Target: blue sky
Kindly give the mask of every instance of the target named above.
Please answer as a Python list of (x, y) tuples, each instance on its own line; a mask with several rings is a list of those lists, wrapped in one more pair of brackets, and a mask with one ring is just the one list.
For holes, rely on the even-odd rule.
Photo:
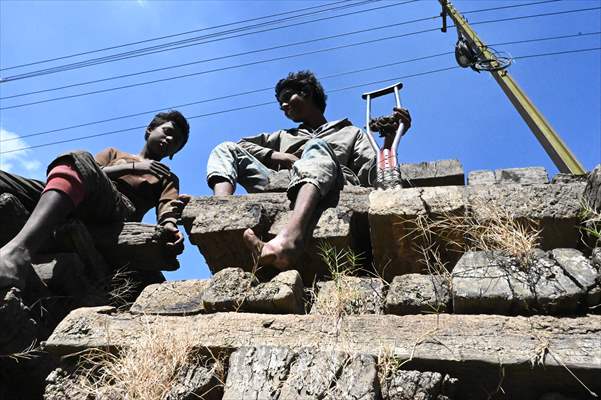
[[(258, 29), (298, 24), (293, 26), (80, 69), (0, 83), (0, 98), (88, 81), (213, 58), (222, 59), (125, 78), (0, 100), (1, 152), (145, 125), (154, 113), (35, 136), (27, 135), (120, 116), (156, 110), (274, 86), (275, 82), (292, 70), (311, 69), (317, 74), (329, 95), (326, 117), (331, 120), (349, 117), (357, 126), (363, 126), (365, 105), (360, 94), (393, 83), (395, 78), (456, 66), (453, 54), (399, 64), (400, 61), (452, 51), (456, 40), (455, 30), (429, 32), (241, 67), (237, 65), (346, 45), (440, 27), (440, 17), (401, 26), (397, 23), (439, 15), (440, 7), (436, 0), (426, 0), (402, 4), (398, 1), (379, 1), (282, 22)], [(76, 53), (310, 7), (324, 6), (307, 12), (353, 4), (303, 1), (1, 1), (0, 8), (0, 75), (3, 79), (37, 70), (205, 34), (211, 34), (227, 28), (214, 29), (129, 47), (15, 69), (5, 69), (13, 66)], [(399, 158), (403, 163), (452, 158), (461, 160), (465, 171), (544, 165), (552, 176), (558, 171), (489, 73), (458, 69), (401, 79), (405, 86), (401, 93), (403, 104), (411, 110), (414, 124), (399, 146)], [(520, 56), (601, 47), (601, 19), (599, 9), (560, 15), (473, 25), (483, 40), (490, 44), (583, 33), (580, 37), (495, 46), (517, 58), (509, 70), (588, 171), (601, 160), (601, 58), (599, 50), (553, 56), (519, 59)], [(190, 119), (191, 136), (186, 148), (171, 161), (165, 162), (180, 176), (182, 192), (197, 195), (210, 194), (205, 182), (206, 160), (211, 149), (222, 141), (293, 126), (278, 110), (276, 103)], [(45, 165), (61, 152), (80, 148), (95, 153), (110, 145), (136, 154), (143, 144), (143, 129), (15, 152), (0, 154), (0, 167), (19, 174), (44, 179)], [(601, 6), (601, 0), (567, 0), (465, 15), (473, 22)], [(274, 101), (272, 89), (178, 108), (189, 117)], [(188, 243), (178, 271), (165, 274), (170, 279), (204, 278), (211, 275), (197, 249)], [(16, 105), (193, 73), (198, 75), (168, 81), (15, 108)], [(462, 12), (531, 2), (457, 0), (452, 3)], [(374, 114), (388, 113), (393, 99), (376, 100)], [(321, 21), (308, 21), (384, 6), (380, 9)], [(277, 46), (278, 49), (233, 57), (224, 56)], [(318, 41), (314, 39), (360, 31), (364, 32)], [(340, 74), (387, 64), (393, 65), (361, 72)], [(353, 86), (384, 80), (390, 81), (337, 91)], [(144, 221), (153, 222), (155, 216), (149, 214)], [(226, 67), (223, 71), (197, 73)]]

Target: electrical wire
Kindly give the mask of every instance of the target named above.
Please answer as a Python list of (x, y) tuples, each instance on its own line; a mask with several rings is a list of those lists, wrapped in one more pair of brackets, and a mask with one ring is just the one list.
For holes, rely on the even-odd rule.
[[(406, 0), (404, 2), (389, 4), (364, 10), (362, 10), (299, 22), (282, 26), (238, 34), (226, 37), (219, 37), (201, 42), (185, 44), (180, 46), (169, 47), (166, 49), (161, 49), (139, 53), (136, 51), (120, 54), (122, 55), (113, 55), (76, 63), (59, 66), (4, 78), (0, 80), (0, 84), (18, 80), (61, 72), (110, 62), (132, 58), (168, 51), (209, 43), (266, 32), (302, 25), (363, 13), (417, 2), (419, 0)], [(209, 37), (220, 36), (222, 33), (209, 35)]]
[[(0, 71), (4, 71), (14, 69), (56, 61), (94, 53), (126, 47), (174, 37), (181, 36), (193, 33), (220, 28), (236, 25), (243, 23), (256, 21), (269, 18), (320, 8), (327, 6), (343, 3), (349, 3), (349, 0), (343, 0), (334, 2), (323, 4), (317, 6), (309, 7), (253, 18), (233, 22), (202, 28), (166, 35), (137, 41), (124, 43), (107, 47), (71, 54), (53, 58), (40, 60), (23, 64), (2, 68), (0, 68)], [(368, 0), (346, 6), (349, 7), (360, 5), (372, 1), (376, 2), (382, 0)]]
[(0, 100), (26, 96), (36, 94), (59, 90), (118, 79), (135, 76), (193, 65), (246, 55), (256, 54), (262, 52), (308, 44), (362, 33), (371, 32), (378, 30), (405, 25), (431, 20), (439, 18), (439, 16), (431, 16), (410, 20), (402, 21), (394, 23), (333, 35), (307, 40), (295, 42), (259, 49), (248, 51), (222, 56), (207, 59), (197, 60), (190, 62), (131, 73), (103, 78), (90, 81), (82, 82), (46, 89), (0, 97)]
[[(257, 93), (273, 90), (272, 86), (256, 89), (207, 99), (150, 110), (93, 121), (45, 131), (22, 135), (17, 138), (12, 138), (0, 139), (0, 143), (31, 137), (37, 136), (89, 126), (112, 121), (130, 118), (138, 116), (156, 113), (166, 109), (178, 109), (189, 106)], [(379, 65), (337, 73), (320, 77), (320, 80), (324, 80), (362, 72), (366, 72), (387, 67), (400, 65), (406, 63), (424, 60), (452, 54), (455, 52), (451, 51), (449, 52), (442, 52), (415, 58), (401, 60)], [(578, 37), (579, 38), (594, 35), (600, 35), (601, 31), (589, 32), (565, 35), (551, 36), (539, 38), (525, 39), (515, 41), (501, 42), (491, 44), (488, 46), (498, 46), (545, 41)]]
[[(0, 154), (5, 154), (37, 148), (87, 139), (97, 137), (137, 130), (146, 129), (145, 125), (135, 127), (122, 129), (90, 135), (46, 143), (0, 152)], [(452, 66), (433, 70), (381, 80), (368, 82), (331, 90), (328, 92), (333, 93), (353, 89), (360, 87), (372, 85), (427, 75), (443, 72), (460, 68), (459, 66)], [(541, 57), (579, 53), (601, 50), (601, 47), (543, 53), (517, 56), (513, 59), (527, 59)], [(276, 104), (277, 103), (273, 101), (256, 104), (218, 111), (187, 117), (188, 120), (242, 110), (247, 109)]]
[[(103, 93), (167, 81), (201, 75), (254, 65), (297, 57), (345, 48), (387, 40), (431, 32), (438, 30), (438, 27), (433, 29), (411, 32), (406, 34), (396, 35), (345, 45), (280, 57), (252, 62), (231, 66), (202, 71), (142, 82), (86, 92), (25, 103), (18, 104), (12, 106), (0, 107), (0, 110), (6, 110), (19, 108), (44, 103), (57, 101), (90, 95)], [(473, 22), (472, 25), (484, 24), (551, 16), (562, 15), (570, 13), (599, 10), (601, 7), (588, 8), (537, 14)], [(475, 10), (471, 13), (479, 12), (482, 10)], [(448, 27), (454, 27), (453, 24)], [(429, 19), (434, 17), (426, 17)], [(484, 11), (489, 11), (489, 8)]]

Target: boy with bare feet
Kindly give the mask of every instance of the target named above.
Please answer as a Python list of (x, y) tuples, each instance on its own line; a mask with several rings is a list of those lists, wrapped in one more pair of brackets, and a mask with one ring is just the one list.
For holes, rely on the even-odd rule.
[[(345, 184), (368, 186), (369, 175), (375, 164), (375, 154), (365, 133), (346, 119), (328, 122), (324, 115), (327, 97), (321, 85), (311, 71), (299, 71), (276, 83), (275, 94), (281, 109), (290, 120), (301, 124), (296, 128), (281, 130), (273, 133), (244, 138), (237, 143), (225, 142), (217, 146), (210, 154), (207, 169), (207, 180), (215, 195), (233, 195), (236, 183), (240, 183), (249, 193), (261, 191), (268, 182), (269, 176), (274, 170), (290, 169), (291, 180), (287, 193), (294, 206), (291, 220), (277, 236), (266, 243), (260, 240), (250, 228), (244, 232), (244, 239), (249, 248), (259, 254), (259, 265), (270, 265), (282, 270), (294, 267), (302, 251), (308, 228), (319, 201), (333, 190), (338, 190)], [(410, 124), (410, 116), (406, 110), (396, 109), (407, 128)]]
[(16, 196), (32, 214), (19, 233), (0, 250), (0, 288), (15, 287), (24, 289), (28, 281), (35, 284), (39, 281), (31, 265), (32, 257), (50, 237), (54, 229), (72, 215), (91, 223), (103, 223), (123, 221), (139, 221), (150, 208), (156, 207), (158, 223), (172, 233), (172, 240), (168, 245), (178, 255), (183, 249), (183, 237), (177, 228), (175, 211), (182, 207), (178, 199), (179, 181), (166, 165), (159, 162), (166, 157), (171, 157), (186, 144), (189, 133), (189, 125), (184, 116), (176, 110), (157, 114), (145, 130), (145, 144), (138, 155), (130, 154), (114, 148), (107, 148), (94, 157), (89, 153), (80, 151), (63, 154), (54, 160), (48, 167), (48, 177), (45, 183), (0, 171), (0, 193), (10, 193)]

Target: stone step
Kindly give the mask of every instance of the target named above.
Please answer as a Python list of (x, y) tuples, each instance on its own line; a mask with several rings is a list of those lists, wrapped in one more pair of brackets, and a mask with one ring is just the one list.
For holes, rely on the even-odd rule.
[[(339, 318), (316, 315), (266, 315), (246, 313), (222, 313), (181, 317), (144, 315), (117, 312), (109, 307), (76, 309), (60, 323), (45, 345), (45, 349), (55, 355), (65, 355), (92, 348), (111, 348), (129, 346), (150, 326), (160, 326), (174, 335), (184, 337), (191, 332), (194, 347), (216, 351), (227, 349), (234, 351), (250, 347), (275, 347), (285, 354), (299, 354), (305, 349), (311, 349), (332, 355), (337, 352), (364, 357), (373, 357), (378, 360), (387, 355), (403, 363), (403, 369), (438, 372), (459, 379), (457, 399), (481, 399), (484, 392), (494, 393), (500, 381), (507, 398), (536, 399), (546, 392), (556, 391), (586, 399), (587, 393), (582, 384), (598, 394), (601, 390), (599, 378), (601, 353), (598, 343), (601, 332), (601, 316), (592, 315), (575, 318), (558, 318), (541, 316), (525, 317), (512, 317), (493, 315), (455, 315), (443, 314), (396, 316), (368, 315)], [(248, 350), (241, 350), (239, 362), (248, 359)], [(230, 373), (236, 369), (230, 360)], [(570, 373), (574, 373), (582, 383), (578, 382)]]
[[(240, 267), (251, 272), (256, 266), (251, 253), (243, 242), (242, 233), (249, 228), (253, 229), (258, 236), (265, 240), (273, 238), (286, 223), (290, 216), (290, 203), (285, 193), (262, 193), (250, 195), (213, 197), (193, 197), (184, 209), (182, 216), (182, 220), (191, 242), (198, 247), (212, 272), (215, 273), (226, 267)], [(319, 254), (321, 244), (326, 243), (340, 249), (349, 247), (357, 253), (364, 253), (366, 260), (370, 260), (369, 239), (369, 228), (367, 223), (368, 189), (348, 187), (338, 197), (325, 199), (312, 226), (312, 237), (308, 244), (302, 257), (302, 265), (298, 267), (305, 285), (311, 285), (314, 280), (327, 274), (328, 270)], [(274, 276), (274, 271), (263, 270), (259, 272)]]

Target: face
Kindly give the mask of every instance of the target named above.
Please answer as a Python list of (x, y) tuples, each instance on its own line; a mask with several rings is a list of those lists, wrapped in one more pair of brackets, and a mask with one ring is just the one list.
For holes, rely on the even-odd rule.
[(301, 94), (297, 91), (292, 89), (284, 89), (280, 94), (278, 100), (280, 105), (280, 109), (285, 113), (286, 117), (290, 119), (295, 122), (303, 122), (305, 118), (309, 105), (309, 101)]
[(179, 128), (171, 121), (169, 121), (157, 126), (148, 132), (147, 146), (154, 155), (161, 159), (167, 157), (174, 155), (181, 147), (183, 142), (183, 135)]

